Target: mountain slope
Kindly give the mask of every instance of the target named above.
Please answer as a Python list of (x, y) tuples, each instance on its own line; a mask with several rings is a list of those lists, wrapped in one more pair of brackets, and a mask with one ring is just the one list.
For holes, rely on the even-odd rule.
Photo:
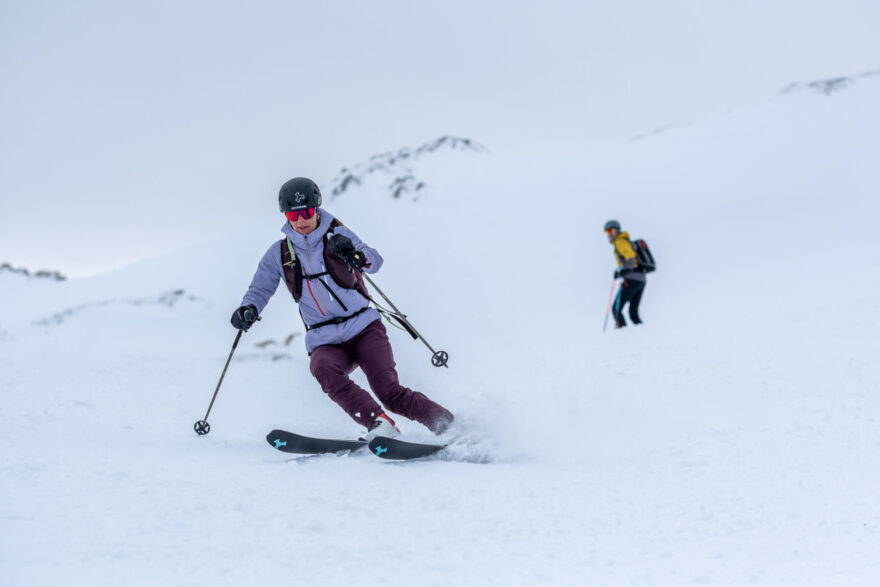
[[(265, 248), (276, 238), (280, 219), (267, 216), (218, 234), (218, 241), (102, 276), (59, 283), (19, 283), (0, 273), (0, 371), (4, 490), (0, 567), (11, 584), (182, 584), (198, 578), (228, 585), (280, 581), (322, 585), (351, 584), (376, 571), (386, 584), (666, 584), (698, 581), (719, 583), (872, 584), (880, 575), (877, 557), (876, 455), (880, 445), (879, 369), (873, 349), (878, 325), (876, 217), (874, 155), (880, 146), (880, 84), (872, 76), (833, 94), (789, 93), (589, 156), (542, 146), (526, 153), (504, 145), (478, 155), (449, 152), (418, 164), (427, 185), (416, 201), (390, 197), (385, 180), (368, 178), (326, 205), (387, 258), (375, 280), (434, 346), (450, 352), (450, 369), (431, 368), (427, 350), (402, 332), (390, 332), (402, 381), (455, 410), (463, 439), (446, 457), (450, 462), (382, 463), (368, 455), (291, 459), (266, 447), (264, 433), (279, 426), (308, 434), (352, 437), (359, 430), (320, 390), (308, 371), (297, 311), (281, 287), (259, 323), (243, 338), (212, 410), (210, 436), (196, 438), (191, 424), (203, 416), (235, 333), (227, 322)], [(610, 216), (650, 242), (659, 266), (645, 289), (642, 327), (601, 333), (614, 260), (600, 227)], [(417, 424), (401, 421), (406, 436), (429, 438)]]

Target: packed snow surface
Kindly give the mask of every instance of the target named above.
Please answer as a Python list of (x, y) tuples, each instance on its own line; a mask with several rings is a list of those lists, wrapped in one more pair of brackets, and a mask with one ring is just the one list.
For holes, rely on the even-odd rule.
[[(228, 323), (266, 246), (278, 238), (282, 218), (268, 215), (217, 228), (217, 240), (101, 276), (59, 282), (0, 272), (0, 505), (0, 582), (4, 585), (530, 585), (715, 584), (868, 585), (880, 583), (880, 366), (877, 335), (880, 324), (877, 154), (880, 150), (880, 83), (874, 75), (833, 93), (792, 92), (592, 154), (559, 153), (538, 144), (529, 153), (489, 144), (484, 152), (440, 152), (417, 163), (425, 185), (416, 201), (387, 195), (393, 177), (370, 177), (325, 205), (387, 259), (374, 280), (435, 347), (449, 351), (450, 369), (433, 368), (426, 347), (389, 326), (402, 382), (450, 408), (459, 417), (444, 454), (420, 461), (391, 464), (367, 454), (299, 458), (272, 450), (264, 436), (275, 427), (315, 436), (353, 438), (362, 431), (324, 395), (310, 374), (297, 308), (282, 285), (258, 324), (242, 337), (209, 418), (211, 434), (198, 438), (192, 424), (203, 417), (236, 334)], [(601, 332), (615, 264), (601, 226), (610, 217), (650, 244), (659, 268), (649, 276), (641, 311), (645, 325)], [(427, 430), (399, 418), (405, 438), (431, 440)]]

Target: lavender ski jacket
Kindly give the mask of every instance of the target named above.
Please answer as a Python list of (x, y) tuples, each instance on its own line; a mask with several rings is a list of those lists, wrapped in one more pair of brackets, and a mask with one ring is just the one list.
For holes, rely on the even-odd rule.
[[(338, 286), (329, 274), (318, 278), (303, 281), (303, 293), (299, 301), (300, 313), (306, 324), (312, 325), (338, 317), (350, 316), (370, 304), (360, 292)], [(314, 231), (306, 235), (295, 232), (286, 221), (281, 229), (286, 238), (290, 239), (305, 274), (314, 274), (326, 271), (323, 254), (325, 236), (334, 217), (322, 207), (319, 211), (319, 224)], [(283, 278), (281, 247), (283, 239), (272, 244), (262, 258), (250, 285), (242, 300), (241, 305), (253, 304), (261, 314)], [(319, 346), (329, 344), (340, 344), (351, 339), (360, 333), (371, 323), (380, 318), (378, 311), (372, 307), (360, 314), (339, 324), (331, 324), (307, 331), (305, 339), (306, 349), (310, 353)], [(334, 229), (334, 234), (341, 234), (351, 239), (355, 248), (363, 252), (370, 266), (363, 269), (368, 273), (376, 273), (383, 264), (383, 259), (375, 249), (369, 247), (352, 231), (343, 225)], [(317, 283), (320, 278), (332, 290), (333, 296), (325, 286)]]

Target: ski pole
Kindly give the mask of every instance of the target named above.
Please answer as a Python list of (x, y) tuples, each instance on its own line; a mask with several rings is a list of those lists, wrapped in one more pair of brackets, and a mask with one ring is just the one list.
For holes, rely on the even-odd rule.
[[(227, 360), (207, 411), (205, 415), (204, 419), (197, 421), (194, 425), (195, 432), (199, 435), (204, 435), (208, 434), (210, 430), (210, 426), (207, 419), (219, 391), (219, 389), (232, 358), (233, 354), (242, 335), (243, 330), (239, 330), (233, 343), (229, 356)], [(252, 316), (252, 311), (248, 308), (245, 312), (245, 317)], [(262, 319), (258, 317), (257, 320)]]
[(442, 350), (438, 351), (434, 351), (430, 344), (424, 339), (406, 318), (406, 316), (399, 311), (393, 303), (372, 280), (365, 272), (361, 271), (361, 273), (367, 280), (372, 287), (376, 290), (395, 312), (393, 316), (410, 334), (415, 339), (420, 339), (432, 353), (431, 363), (436, 367), (448, 367), (448, 353)]
[(616, 277), (612, 282), (611, 291), (609, 297), (608, 304), (606, 312), (605, 319), (603, 326), (603, 332), (607, 331), (606, 330), (608, 318), (612, 307), (612, 303), (614, 298), (614, 292), (617, 282)]

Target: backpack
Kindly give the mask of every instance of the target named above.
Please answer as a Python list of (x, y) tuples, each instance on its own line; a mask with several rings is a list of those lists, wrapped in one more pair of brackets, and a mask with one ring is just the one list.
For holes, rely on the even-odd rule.
[[(308, 277), (315, 278), (328, 274), (338, 286), (348, 289), (354, 289), (361, 293), (367, 300), (371, 299), (360, 272), (351, 270), (336, 254), (331, 252), (328, 243), (329, 237), (333, 234), (336, 227), (344, 225), (335, 217), (323, 238), (325, 271)], [(302, 286), (304, 275), (300, 264), (296, 258), (290, 238), (280, 240), (283, 273), (285, 282), (294, 299), (298, 303), (302, 294)], [(330, 293), (335, 296), (323, 280), (319, 280)], [(342, 309), (347, 310), (344, 305)]]
[(649, 273), (655, 271), (656, 267), (653, 256), (645, 240), (643, 239), (638, 239), (631, 241), (636, 257), (638, 265), (637, 269), (643, 273)]

